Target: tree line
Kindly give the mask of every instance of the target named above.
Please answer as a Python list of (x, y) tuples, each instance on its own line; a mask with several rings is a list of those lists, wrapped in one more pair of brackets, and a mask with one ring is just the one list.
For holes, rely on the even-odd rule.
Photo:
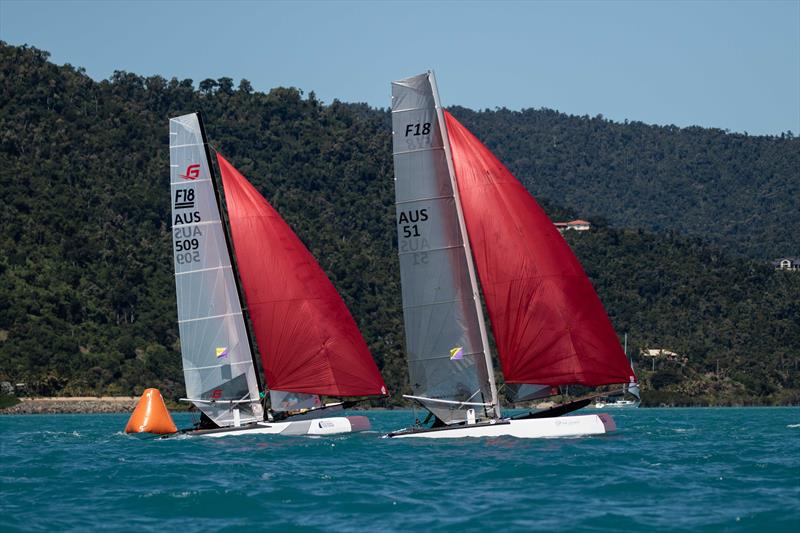
[[(359, 325), (397, 403), (408, 390), (403, 347), (403, 329), (394, 223), (394, 201), (389, 112), (362, 104), (326, 103), (293, 87), (256, 92), (247, 80), (180, 80), (118, 72), (97, 83), (78, 67), (54, 65), (45, 51), (0, 44), (0, 286), (0, 381), (24, 382), (37, 394), (135, 394), (152, 385), (174, 399), (183, 394), (171, 253), (167, 117), (201, 110), (211, 142), (263, 193), (313, 253), (343, 297)], [(796, 245), (798, 140), (792, 136), (754, 137), (698, 128), (679, 129), (564, 115), (551, 110), (477, 111), (456, 107), (450, 110), (479, 136), (533, 192), (554, 219), (590, 218), (593, 231), (566, 235), (596, 287), (619, 333), (628, 332), (634, 349), (661, 346), (686, 355), (686, 363), (659, 362), (655, 370), (637, 364), (653, 403), (786, 403), (798, 401), (800, 275), (775, 271), (764, 260)]]

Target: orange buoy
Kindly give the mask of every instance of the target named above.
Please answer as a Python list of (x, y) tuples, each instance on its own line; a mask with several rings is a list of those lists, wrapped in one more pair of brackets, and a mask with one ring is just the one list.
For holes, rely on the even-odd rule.
[(178, 431), (167, 409), (162, 396), (157, 388), (148, 388), (144, 392), (129, 420), (125, 429), (125, 433), (144, 433), (165, 434), (174, 433)]

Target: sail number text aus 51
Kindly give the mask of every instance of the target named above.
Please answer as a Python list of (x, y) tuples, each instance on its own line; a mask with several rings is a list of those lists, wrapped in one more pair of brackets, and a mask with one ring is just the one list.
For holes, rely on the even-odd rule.
[(428, 252), (426, 251), (430, 246), (427, 239), (424, 236), (420, 229), (421, 223), (425, 222), (429, 220), (429, 216), (427, 208), (401, 211), (398, 216), (398, 228), (400, 232), (399, 251), (403, 253), (413, 252), (413, 265), (428, 264)]
[(411, 211), (406, 211), (400, 212), (398, 219), (398, 225), (401, 229), (403, 238), (417, 237), (421, 236), (417, 222), (423, 222), (428, 220), (428, 216), (427, 209), (424, 208)]

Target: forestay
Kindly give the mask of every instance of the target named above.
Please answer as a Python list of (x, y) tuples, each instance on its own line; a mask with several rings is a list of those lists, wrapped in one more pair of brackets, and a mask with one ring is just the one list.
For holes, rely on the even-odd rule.
[(198, 115), (191, 114), (170, 119), (170, 170), (174, 260), (180, 338), (187, 397), (220, 427), (263, 420), (263, 410), (259, 402), (259, 388), (240, 303), (216, 196), (204, 136)]
[(482, 316), (469, 262), (469, 251), (460, 227), (454, 192), (430, 73), (392, 82), (392, 113), (396, 203), (396, 219), (409, 377), (416, 398), (446, 424), (467, 420), (467, 409), (474, 409), (478, 414), (491, 413), (493, 378), (487, 368), (485, 340), (481, 336)]

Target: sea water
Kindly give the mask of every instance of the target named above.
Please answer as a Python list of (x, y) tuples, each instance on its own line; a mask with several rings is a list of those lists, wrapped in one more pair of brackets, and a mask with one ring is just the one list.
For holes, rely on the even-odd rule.
[[(370, 411), (374, 432), (326, 437), (241, 436), (218, 439), (187, 437), (164, 439), (142, 438), (121, 433), (128, 415), (56, 415), (0, 416), (0, 531), (26, 530), (233, 531), (456, 531), (663, 530), (800, 531), (800, 408), (720, 408), (716, 409), (635, 409), (612, 412), (619, 430), (611, 435), (581, 438), (528, 440), (509, 438), (443, 440), (381, 439), (383, 433), (409, 425), (415, 419), (412, 411)], [(192, 415), (175, 415), (177, 425), (190, 425)]]

